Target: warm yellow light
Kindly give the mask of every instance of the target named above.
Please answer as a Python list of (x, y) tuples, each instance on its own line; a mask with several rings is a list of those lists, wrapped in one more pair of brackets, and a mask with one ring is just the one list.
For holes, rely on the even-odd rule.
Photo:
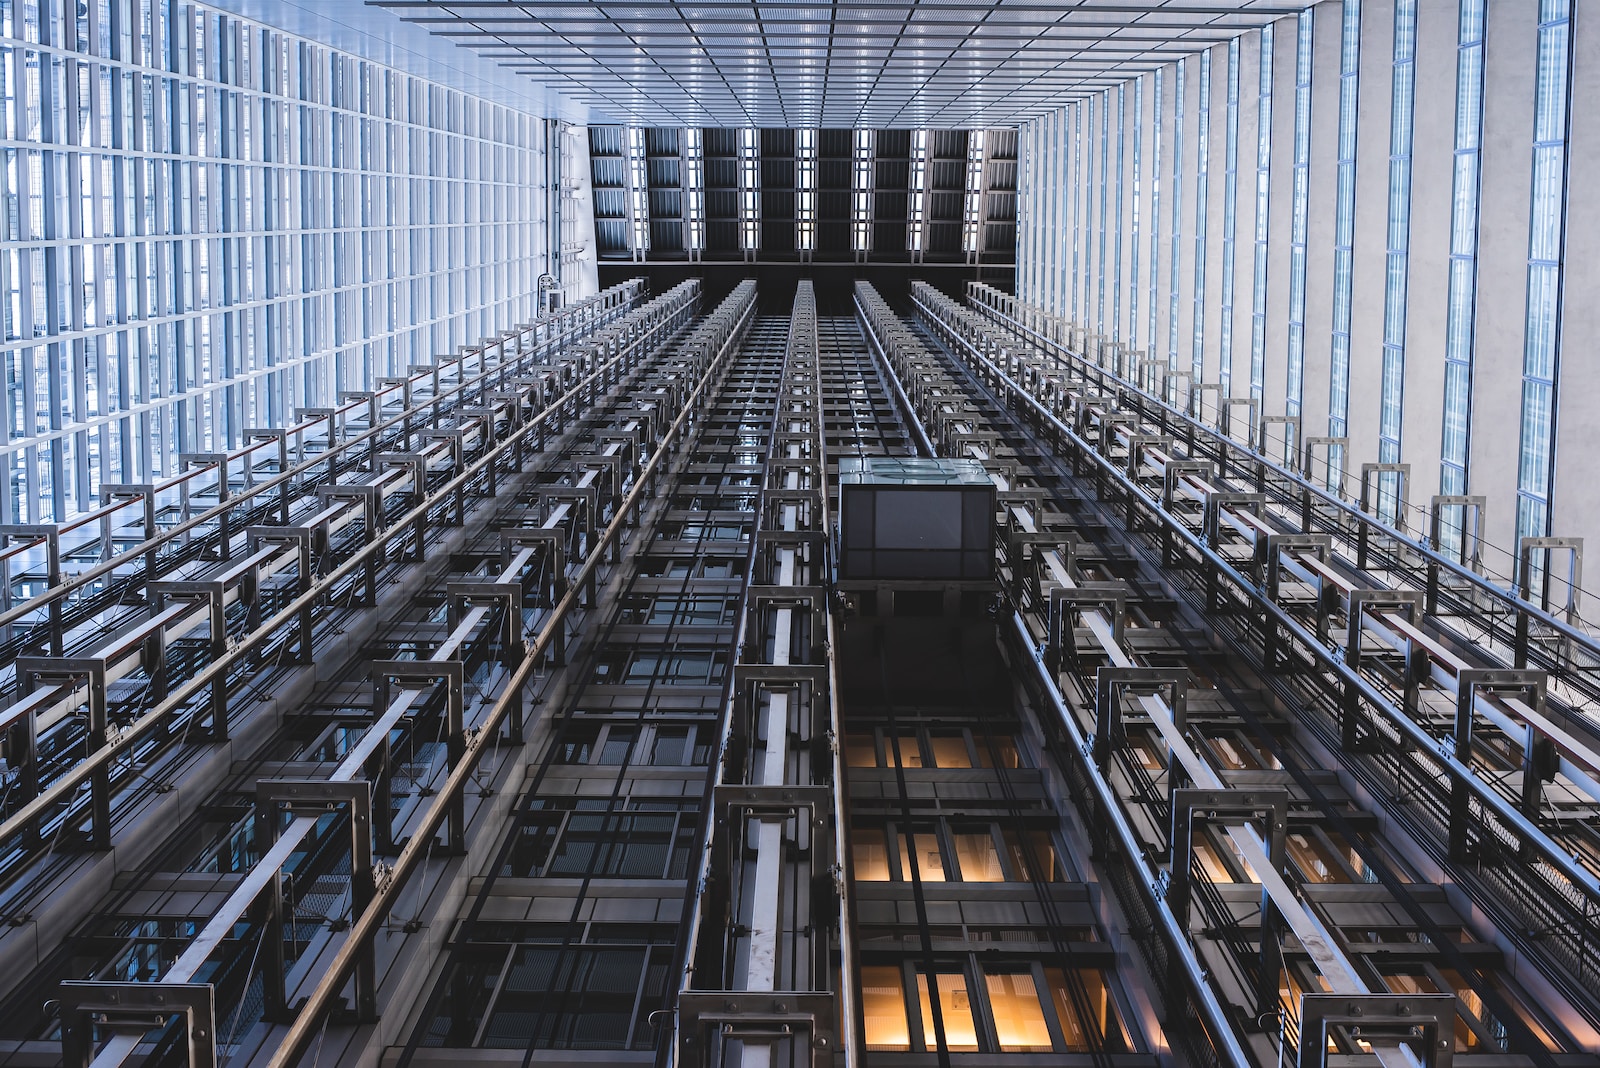
[(891, 966), (870, 966), (861, 968), (862, 996), (862, 1011), (866, 1046), (869, 1051), (910, 1051), (910, 1039), (902, 979), (899, 968)]
[(1000, 882), (1005, 878), (991, 835), (986, 831), (971, 833), (957, 833), (953, 834), (962, 881), (969, 882)]
[(939, 768), (968, 768), (972, 766), (964, 737), (935, 736), (930, 739), (935, 766)]
[(890, 875), (888, 852), (882, 833), (874, 830), (858, 830), (852, 833), (851, 843), (854, 877), (857, 881), (889, 881)]
[[(941, 1017), (947, 1049), (953, 1052), (975, 1052), (978, 1048), (976, 1033), (965, 976), (957, 973), (939, 973), (937, 977)], [(925, 1043), (927, 1051), (937, 1051), (937, 1039), (926, 975), (918, 973), (917, 980)]]
[(985, 978), (1000, 1050), (1008, 1052), (1052, 1051), (1052, 1044), (1035, 981), (1030, 973), (1016, 974), (986, 974)]

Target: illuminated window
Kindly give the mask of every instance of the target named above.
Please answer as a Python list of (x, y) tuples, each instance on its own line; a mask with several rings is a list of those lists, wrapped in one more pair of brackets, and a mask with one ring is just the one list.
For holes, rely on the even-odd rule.
[(1045, 968), (1044, 974), (1051, 997), (1051, 1003), (1059, 1017), (1067, 1050), (1081, 1052), (1102, 1049), (1109, 1051), (1130, 1050), (1132, 1046), (1128, 1034), (1116, 1009), (1104, 976), (1100, 972), (1088, 969), (1067, 970), (1056, 968)]
[(923, 758), (918, 737), (915, 733), (901, 735), (893, 741), (894, 750), (898, 755), (898, 766), (905, 768), (920, 768), (924, 766)]
[[(930, 969), (919, 960), (890, 964), (870, 964), (860, 969), (865, 1040), (869, 1051), (978, 1053), (1018, 1053), (1131, 1052), (1134, 1047), (1104, 976), (1097, 970), (1046, 968), (1029, 961), (992, 960), (987, 952), (981, 962), (969, 955), (941, 960)], [(916, 1005), (908, 1005), (907, 989), (915, 990)]]
[(910, 1051), (911, 1045), (902, 974), (899, 966), (868, 966), (860, 969), (862, 989), (862, 1015), (865, 1044), (868, 1051)]
[(969, 831), (956, 831), (953, 835), (956, 856), (961, 882), (1005, 882), (1006, 875), (1002, 867), (992, 834), (988, 828)]
[(914, 832), (899, 834), (897, 840), (900, 864), (899, 869), (901, 880), (910, 882), (913, 878), (912, 865), (916, 864), (916, 876), (923, 882), (946, 881), (947, 877), (938, 836), (930, 832), (921, 833)]
[(938, 992), (940, 1018), (936, 1026), (927, 975), (919, 970), (916, 977), (925, 1047), (930, 1050), (938, 1049), (937, 1036), (942, 1029), (945, 1048), (952, 1052), (976, 1052), (979, 1048), (966, 975), (959, 972), (936, 972), (934, 985)]
[(846, 735), (845, 756), (845, 764), (849, 767), (864, 768), (875, 767), (879, 764), (875, 737), (869, 734), (851, 733)]
[(1001, 735), (986, 735), (975, 738), (980, 767), (1016, 768), (1020, 766), (1020, 756), (1013, 737)]
[(1007, 1052), (1051, 1052), (1053, 1044), (1034, 976), (1030, 971), (993, 971), (985, 969), (985, 983), (994, 1020), (998, 1049)]
[(857, 829), (851, 833), (851, 851), (854, 878), (858, 881), (872, 882), (887, 881), (891, 878), (888, 847), (882, 829)]
[(965, 737), (958, 735), (931, 735), (929, 741), (933, 757), (934, 766), (941, 768), (969, 768), (973, 765)]

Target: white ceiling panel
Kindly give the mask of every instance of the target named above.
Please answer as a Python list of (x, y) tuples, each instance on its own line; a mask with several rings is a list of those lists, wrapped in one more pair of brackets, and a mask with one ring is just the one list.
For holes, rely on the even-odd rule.
[(1302, 9), (1310, 0), (912, 0), (901, 3), (800, 0), (739, 0), (681, 5), (666, 1), (612, 5), (592, 0), (479, 0), (457, 4), (439, 0), (371, 0), (419, 30), (478, 54), (480, 63), (589, 109), (589, 121), (659, 125), (679, 122), (721, 126), (906, 125), (1014, 126), (1050, 108)]

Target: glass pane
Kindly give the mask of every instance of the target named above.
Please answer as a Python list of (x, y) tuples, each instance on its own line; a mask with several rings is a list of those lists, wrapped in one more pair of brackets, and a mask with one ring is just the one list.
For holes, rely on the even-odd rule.
[[(936, 977), (939, 994), (939, 1004), (946, 1049), (956, 1052), (974, 1052), (979, 1050), (965, 975), (958, 973), (939, 973)], [(924, 1038), (928, 1050), (937, 1050), (937, 1037), (926, 975), (919, 973), (917, 979)]]
[(1053, 1047), (1034, 976), (1030, 973), (996, 974), (986, 972), (985, 978), (1000, 1050), (1006, 1052), (1051, 1051)]
[(1006, 880), (1002, 869), (992, 836), (987, 830), (953, 834), (962, 881), (996, 882)]
[(1008, 830), (1004, 832), (1007, 848), (1019, 878), (1051, 882), (1058, 881), (1060, 877), (1053, 840), (1048, 832), (1041, 831), (1019, 832)]
[(1002, 735), (992, 735), (977, 740), (977, 749), (980, 767), (1016, 768), (1020, 766), (1018, 752), (1013, 738)]
[(871, 734), (847, 734), (846, 739), (845, 761), (847, 767), (877, 767), (877, 760), (875, 740)]
[(918, 875), (922, 881), (945, 881), (946, 877), (937, 838), (933, 833), (908, 835), (901, 833), (899, 842), (901, 858), (901, 878), (906, 881), (912, 880), (910, 858), (915, 856), (918, 864)]
[(889, 861), (886, 843), (882, 830), (873, 829), (853, 831), (851, 839), (852, 856), (855, 878), (859, 881), (888, 881), (890, 877)]
[(870, 966), (861, 968), (862, 998), (862, 1010), (866, 1047), (868, 1051), (909, 1051), (911, 1047), (902, 976), (899, 968), (892, 966)]
[(1046, 968), (1045, 976), (1052, 1003), (1059, 1015), (1067, 1050), (1080, 1053), (1100, 1046), (1109, 1052), (1128, 1049), (1125, 1033), (1110, 998), (1103, 976), (1097, 971), (1081, 969), (1069, 973), (1060, 968)]
[(972, 764), (964, 736), (935, 736), (930, 739), (934, 762), (934, 766), (941, 768), (970, 768)]
[(908, 734), (900, 737), (896, 743), (899, 754), (900, 766), (904, 768), (922, 768), (923, 764), (919, 742), (914, 734)]

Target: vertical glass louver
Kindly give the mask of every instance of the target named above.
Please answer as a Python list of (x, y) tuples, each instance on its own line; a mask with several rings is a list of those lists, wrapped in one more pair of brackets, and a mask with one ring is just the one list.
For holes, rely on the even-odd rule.
[(1256, 182), (1250, 380), (1250, 396), (1258, 400), (1263, 399), (1266, 349), (1265, 341), (1270, 229), (1273, 98), (1275, 31), (1271, 24), (1261, 30), (1258, 81), (1259, 86), (1256, 168)]
[[(1361, 0), (1342, 0), (1334, 256), (1333, 308), (1330, 352), (1329, 435), (1340, 438), (1348, 434), (1353, 241), (1356, 191), (1355, 187), (1360, 54)], [(1343, 461), (1343, 450), (1337, 446), (1330, 450), (1329, 467), (1324, 477), (1328, 487), (1343, 490), (1336, 485)]]
[(1095, 184), (1093, 178), (1095, 173), (1094, 158), (1097, 97), (1091, 96), (1087, 102), (1083, 149), (1084, 154), (1081, 186), (1084, 201), (1083, 208), (1083, 258), (1081, 310), (1085, 326), (1089, 324), (1093, 309), (1091, 289), (1095, 276), (1094, 265), (1096, 244), (1094, 237), (1094, 202)]
[(1130, 350), (1137, 351), (1139, 334), (1139, 310), (1141, 219), (1141, 201), (1143, 178), (1142, 136), (1143, 132), (1143, 108), (1145, 79), (1142, 75), (1134, 81), (1133, 103), (1132, 158), (1132, 197), (1130, 227), (1129, 320), (1128, 346)]
[(1151, 189), (1150, 246), (1148, 317), (1148, 355), (1154, 358), (1157, 342), (1161, 252), (1161, 217), (1163, 110), (1164, 68), (1157, 68), (1153, 75)]
[[(970, 132), (968, 143), (968, 157), (964, 199), (962, 248), (969, 256), (978, 253), (983, 196), (983, 179), (985, 163), (985, 130), (979, 129)], [(1059, 113), (1051, 118), (1052, 123), (1060, 123)], [(1059, 232), (1058, 226), (1049, 230), (1052, 235)]]
[(1235, 289), (1234, 274), (1236, 259), (1236, 200), (1237, 186), (1240, 62), (1240, 43), (1238, 37), (1228, 41), (1227, 87), (1224, 171), (1221, 294), (1219, 333), (1219, 378), (1226, 394), (1231, 380)]
[(860, 256), (871, 251), (871, 218), (873, 207), (873, 195), (874, 131), (867, 129), (856, 129), (853, 136), (851, 212), (852, 230), (852, 250)]
[[(1477, 270), (1481, 144), (1484, 98), (1485, 24), (1488, 0), (1460, 0), (1459, 10), (1449, 278), (1448, 287), (1440, 492), (1447, 495), (1466, 494), (1468, 487), (1472, 375), (1476, 328)], [(1459, 546), (1460, 526), (1449, 523), (1443, 533), (1449, 547)]]
[(741, 128), (739, 132), (739, 195), (741, 248), (749, 254), (759, 249), (759, 131), (754, 128)]
[(1073, 104), (1072, 109), (1072, 321), (1079, 324), (1088, 317), (1088, 309), (1077, 300), (1081, 289), (1077, 279), (1083, 276), (1082, 262), (1079, 258), (1083, 251), (1083, 104)]
[(1172, 182), (1172, 221), (1170, 243), (1169, 290), (1168, 356), (1169, 370), (1177, 370), (1180, 309), (1180, 283), (1183, 159), (1183, 127), (1186, 84), (1186, 59), (1179, 59), (1176, 64), (1174, 82), (1174, 112)]
[(687, 238), (688, 249), (693, 252), (703, 252), (705, 245), (705, 187), (703, 130), (698, 127), (689, 127), (684, 130), (686, 171), (685, 178), (688, 229)]
[(797, 248), (803, 251), (813, 251), (815, 246), (817, 163), (817, 130), (813, 128), (800, 128), (795, 131), (796, 237)]
[[(1394, 10), (1391, 108), (1382, 375), (1380, 393), (1379, 462), (1398, 463), (1401, 455), (1405, 364), (1406, 307), (1409, 272), (1410, 202), (1415, 80), (1416, 0), (1396, 0)], [(1377, 508), (1379, 516), (1387, 521), (1396, 521), (1399, 502), (1398, 474), (1379, 475)]]
[(1560, 350), (1561, 294), (1567, 184), (1567, 153), (1572, 57), (1572, 0), (1540, 0), (1537, 54), (1529, 248), (1518, 479), (1517, 538), (1548, 536), (1556, 424), (1556, 403)]
[(1309, 8), (1297, 17), (1295, 113), (1288, 326), (1286, 370), (1286, 415), (1301, 416), (1304, 393), (1305, 316), (1313, 60), (1315, 13)]
[(928, 185), (928, 132), (925, 128), (912, 131), (912, 150), (909, 185), (909, 205), (907, 221), (907, 247), (910, 252), (919, 253), (923, 251)]
[(1117, 85), (1115, 92), (1115, 189), (1113, 217), (1116, 231), (1111, 235), (1113, 250), (1111, 297), (1111, 336), (1114, 341), (1121, 341), (1122, 248), (1123, 244), (1125, 150), (1125, 131), (1126, 85)]
[(628, 163), (628, 191), (630, 226), (630, 247), (637, 259), (643, 259), (650, 247), (648, 193), (647, 155), (645, 141), (646, 131), (639, 127), (630, 126), (626, 128)]
[(1192, 371), (1196, 382), (1204, 381), (1204, 345), (1207, 250), (1207, 226), (1209, 187), (1211, 68), (1211, 54), (1209, 50), (1201, 53), (1197, 123), (1194, 281), (1192, 325)]
[(1108, 91), (1101, 95), (1100, 118), (1101, 125), (1098, 152), (1099, 173), (1098, 200), (1098, 245), (1095, 277), (1096, 287), (1096, 330), (1108, 339), (1113, 334), (1106, 321), (1106, 293), (1108, 269), (1108, 204), (1110, 200), (1111, 182), (1109, 171), (1110, 145), (1110, 112), (1112, 93)]

